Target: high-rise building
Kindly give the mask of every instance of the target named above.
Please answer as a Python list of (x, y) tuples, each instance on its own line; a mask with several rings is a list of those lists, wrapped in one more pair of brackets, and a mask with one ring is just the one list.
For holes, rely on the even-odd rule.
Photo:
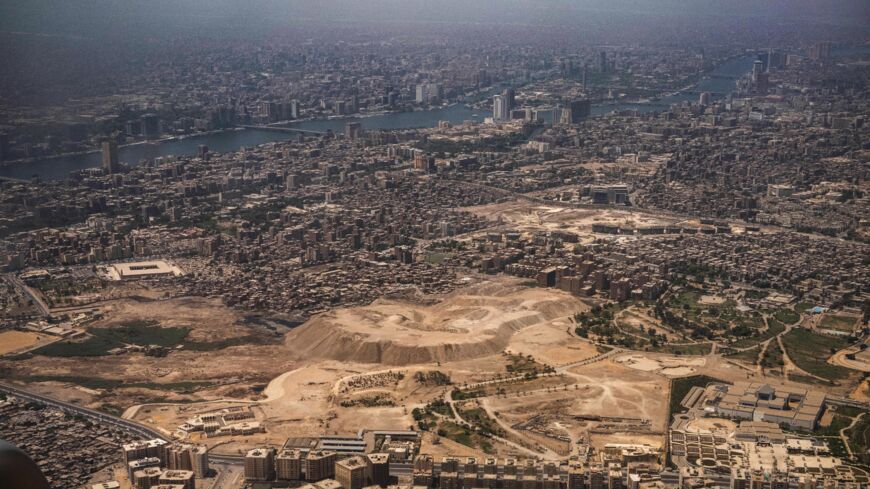
[(599, 54), (598, 64), (599, 72), (602, 73), (608, 73), (608, 68), (607, 55), (605, 51), (601, 51)]
[(107, 140), (102, 142), (102, 167), (108, 174), (117, 173), (119, 169), (118, 156), (118, 146), (116, 142), (112, 140)]
[(161, 463), (160, 459), (156, 457), (149, 457), (141, 459), (129, 461), (127, 465), (128, 469), (128, 475), (131, 480), (133, 480), (133, 474), (138, 471), (150, 467), (160, 467)]
[(510, 117), (510, 112), (508, 103), (508, 99), (503, 95), (497, 95), (493, 97), (493, 119), (495, 122), (508, 120)]
[(706, 106), (710, 105), (711, 97), (711, 96), (710, 92), (702, 92), (699, 97), (699, 105), (706, 107)]
[[(583, 99), (579, 100), (573, 100), (568, 103), (568, 107), (563, 108), (559, 114), (559, 122), (563, 124), (579, 124), (583, 119), (587, 118), (592, 111), (592, 103), (588, 100)], [(553, 119), (555, 122), (555, 113)]]
[(348, 139), (356, 139), (360, 137), (362, 133), (362, 128), (360, 122), (347, 122), (345, 126), (345, 134)]
[(755, 88), (756, 92), (762, 94), (767, 93), (769, 86), (769, 73), (759, 73), (755, 79)]
[(433, 83), (429, 85), (429, 103), (439, 103), (442, 96), (442, 88), (441, 84)]
[(283, 450), (276, 456), (276, 477), (280, 480), (302, 480), (302, 453), (298, 450)]
[(830, 58), (831, 54), (832, 42), (820, 42), (812, 46), (809, 51), (809, 58), (817, 61), (826, 60)]
[(434, 104), (439, 102), (441, 97), (441, 84), (425, 82), (420, 84), (416, 85), (416, 93), (415, 102), (423, 104)]
[(167, 470), (158, 478), (158, 484), (165, 484), (173, 486), (173, 487), (178, 486), (182, 489), (195, 489), (195, 475), (192, 471), (186, 470)]
[(390, 480), (390, 472), (389, 453), (373, 453), (367, 455), (368, 469), (368, 479), (367, 484), (376, 485), (383, 487), (389, 486)]
[(752, 71), (753, 81), (757, 81), (757, 78), (759, 74), (764, 73), (764, 65), (763, 61), (759, 60), (755, 60), (753, 63), (753, 67)]
[(136, 489), (149, 489), (153, 486), (159, 483), (159, 481), (164, 471), (158, 467), (148, 467), (134, 472), (131, 481)]
[(142, 135), (147, 138), (151, 138), (159, 136), (160, 132), (160, 120), (156, 114), (146, 114), (141, 117), (142, 127)]
[(166, 448), (166, 467), (170, 470), (192, 470), (192, 464), (190, 452), (191, 446), (182, 446), (174, 445)]
[(427, 155), (426, 153), (420, 150), (414, 151), (414, 156), (413, 165), (415, 170), (419, 170), (427, 172), (431, 172), (435, 170), (435, 160), (434, 156)]
[(165, 440), (155, 438), (151, 440), (131, 442), (122, 446), (122, 450), (124, 455), (124, 461), (128, 462), (149, 457), (156, 457), (160, 459), (162, 463), (165, 461), (165, 450), (168, 444)]
[(255, 481), (266, 481), (274, 479), (274, 450), (270, 448), (256, 448), (249, 451), (245, 457), (245, 479)]
[(326, 450), (317, 450), (309, 453), (303, 465), (305, 474), (305, 481), (319, 481), (325, 479), (334, 477), (335, 469), (335, 463), (337, 456), (335, 452)]
[(478, 88), (486, 87), (490, 85), (491, 81), (488, 73), (485, 69), (481, 69), (478, 73), (476, 79), (477, 77), (477, 82)]
[(341, 485), (345, 489), (362, 489), (366, 484), (367, 461), (361, 456), (353, 456), (339, 461), (335, 463), (335, 478)]
[(347, 113), (347, 105), (346, 101), (340, 100), (335, 102), (334, 109), (334, 113), (337, 115), (343, 115)]
[(9, 143), (9, 138), (8, 133), (0, 132), (0, 161), (10, 158)]
[(771, 54), (770, 50), (769, 50), (758, 53), (756, 56), (756, 60), (762, 62), (762, 68), (764, 72), (768, 72), (770, 68), (770, 58)]
[(294, 99), (290, 101), (290, 117), (293, 119), (297, 119), (299, 116), (299, 104), (298, 100)]
[(198, 446), (190, 448), (190, 453), (192, 469), (197, 478), (204, 478), (208, 477), (210, 470), (208, 452), (206, 446)]
[(516, 106), (515, 97), (515, 90), (512, 88), (507, 88), (502, 92), (502, 96), (506, 98), (508, 111), (512, 110)]

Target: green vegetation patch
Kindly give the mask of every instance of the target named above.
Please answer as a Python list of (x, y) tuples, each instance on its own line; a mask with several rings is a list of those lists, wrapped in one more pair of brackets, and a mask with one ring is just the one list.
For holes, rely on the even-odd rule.
[(825, 427), (819, 426), (813, 433), (820, 436), (839, 436), (840, 430), (849, 426), (852, 421), (851, 417), (841, 415), (838, 413), (833, 415), (830, 425)]
[(589, 311), (575, 314), (574, 320), (577, 325), (574, 333), (581, 338), (590, 338), (590, 334), (596, 342), (632, 349), (639, 349), (651, 344), (655, 347), (660, 342), (655, 335), (645, 336), (649, 333), (642, 332), (638, 329), (619, 324), (614, 319), (620, 311), (633, 305), (632, 300), (620, 303), (609, 303), (604, 306), (596, 305)]
[(453, 253), (431, 252), (426, 253), (426, 262), (433, 264), (440, 264), (446, 259), (453, 256)]
[(725, 299), (714, 301), (704, 301), (705, 296), (718, 296), (715, 290), (709, 291), (694, 287), (689, 287), (677, 292), (665, 301), (656, 304), (655, 315), (675, 331), (686, 332), (696, 339), (731, 338), (746, 338), (759, 335), (764, 328), (764, 319), (758, 311), (742, 311), (738, 309), (738, 303), (732, 299)]
[(736, 360), (745, 362), (753, 365), (757, 363), (760, 352), (758, 347), (756, 346), (746, 350), (738, 351), (724, 355), (729, 359)]
[(785, 330), (785, 325), (777, 319), (769, 318), (768, 321), (768, 328), (764, 331), (746, 338), (741, 339), (731, 344), (732, 347), (737, 348), (744, 348), (767, 341), (769, 339), (773, 338), (781, 333)]
[(281, 337), (256, 334), (210, 341), (189, 341), (185, 340), (190, 331), (188, 327), (161, 327), (157, 321), (136, 320), (125, 322), (113, 327), (101, 328), (89, 328), (90, 337), (81, 341), (65, 341), (53, 343), (33, 351), (34, 354), (56, 357), (88, 357), (109, 355), (109, 351), (129, 344), (143, 346), (155, 345), (167, 348), (182, 345), (184, 349), (203, 352), (219, 350), (235, 346), (254, 344), (271, 344)]
[(554, 370), (551, 366), (540, 364), (530, 355), (526, 356), (512, 354), (507, 356), (509, 362), (506, 366), (507, 372), (512, 375), (530, 375), (535, 376), (540, 373), (547, 373)]
[(474, 408), (470, 409), (462, 409), (460, 413), (461, 417), (474, 426), (483, 434), (491, 434), (499, 436), (503, 436), (504, 432), (497, 422), (488, 415), (484, 409), (480, 408)]
[(448, 385), (452, 384), (450, 376), (440, 371), (434, 370), (436, 371), (419, 371), (415, 373), (413, 377), (416, 382), (421, 385), (438, 386)]
[(809, 373), (834, 381), (845, 379), (852, 375), (853, 371), (844, 367), (828, 364), (827, 360), (833, 353), (847, 346), (847, 342), (844, 338), (820, 335), (803, 328), (795, 328), (782, 337), (783, 344), (790, 359), (799, 367)]
[(206, 342), (192, 341), (183, 341), (184, 350), (199, 351), (201, 352), (221, 350), (229, 347), (245, 345), (267, 345), (282, 341), (281, 336), (272, 336), (257, 334), (248, 335)]
[(461, 426), (451, 421), (444, 421), (439, 426), (437, 432), (438, 436), (450, 439), (464, 445), (474, 448), (480, 448), (486, 453), (493, 453), (493, 447), (491, 442), (485, 437), (470, 428)]
[(773, 368), (781, 368), (784, 364), (784, 359), (782, 350), (777, 341), (771, 341), (768, 345), (761, 362), (762, 367), (770, 369)]
[(370, 396), (366, 396), (356, 399), (351, 399), (340, 401), (340, 406), (347, 408), (358, 406), (367, 407), (374, 407), (395, 406), (395, 402), (389, 394), (379, 393)]
[(123, 347), (127, 344), (132, 344), (141, 346), (156, 345), (164, 347), (172, 347), (182, 342), (189, 332), (190, 328), (182, 327), (160, 327), (156, 321), (142, 321), (138, 320), (126, 322), (114, 327), (104, 328), (89, 328), (91, 336), (83, 341), (67, 341), (52, 343), (34, 351), (35, 354), (58, 357), (83, 357), (108, 355), (110, 350)]
[(848, 453), (845, 448), (843, 441), (838, 437), (833, 437), (829, 438), (826, 438), (825, 441), (828, 445), (830, 449), (832, 456), (840, 458), (848, 458)]
[(854, 453), (859, 454), (867, 453), (868, 449), (870, 449), (870, 414), (865, 413), (853, 427), (845, 432), (848, 438), (850, 447)]
[(792, 324), (797, 323), (800, 319), (800, 314), (788, 309), (779, 309), (774, 313), (774, 317), (779, 321), (786, 324)]
[(481, 389), (469, 391), (466, 391), (458, 389), (454, 389), (451, 393), (451, 398), (456, 401), (460, 401), (482, 397), (486, 395), (485, 391)]
[(13, 379), (28, 383), (49, 382), (60, 382), (73, 384), (92, 389), (107, 390), (122, 388), (139, 388), (156, 390), (173, 391), (183, 393), (189, 393), (215, 384), (211, 381), (187, 381), (164, 383), (132, 381), (126, 382), (121, 380), (96, 377), (53, 375), (31, 375), (29, 376), (17, 376)]
[(698, 343), (696, 344), (670, 345), (663, 345), (649, 350), (654, 352), (667, 353), (677, 355), (706, 355), (710, 353), (712, 348), (712, 343)]
[(856, 317), (848, 316), (825, 314), (820, 321), (820, 328), (829, 329), (847, 332), (851, 332), (854, 328)]

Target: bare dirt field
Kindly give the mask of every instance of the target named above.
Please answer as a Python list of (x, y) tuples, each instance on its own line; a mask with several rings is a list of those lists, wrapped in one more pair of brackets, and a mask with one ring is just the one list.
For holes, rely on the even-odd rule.
[[(257, 385), (265, 386), (268, 380), (293, 367), (293, 360), (274, 333), (259, 325), (247, 324), (244, 317), (215, 300), (199, 299), (176, 299), (157, 302), (126, 299), (113, 301), (102, 306), (104, 317), (91, 326), (106, 328), (136, 320), (157, 321), (160, 326), (184, 327), (190, 329), (185, 341), (201, 342), (206, 348), (194, 350), (179, 349), (164, 357), (148, 356), (142, 353), (90, 356), (44, 356), (36, 354), (14, 361), (0, 360), (0, 365), (8, 380), (27, 383), (48, 394), (64, 398), (75, 398), (89, 407), (99, 408), (111, 405), (111, 411), (122, 411), (131, 405), (152, 402), (218, 399), (227, 397), (250, 398), (258, 394), (250, 388)], [(207, 346), (214, 342), (239, 337), (251, 337), (258, 341), (253, 344), (242, 343), (224, 348)]]
[(668, 384), (665, 378), (654, 373), (634, 370), (608, 360), (569, 369), (561, 379), (564, 385), (560, 387), (549, 387), (519, 392), (500, 397), (490, 397), (486, 399), (486, 404), (504, 424), (514, 426), (532, 421), (541, 416), (552, 417), (544, 426), (549, 431), (566, 433), (573, 441), (587, 441), (592, 431), (602, 443), (618, 442), (620, 434), (630, 434), (655, 438), (664, 427), (667, 408)]
[(162, 327), (187, 327), (191, 329), (188, 339), (198, 341), (210, 341), (241, 336), (247, 333), (246, 329), (238, 327), (244, 320), (242, 314), (228, 308), (218, 299), (188, 297), (163, 301), (131, 299), (116, 300), (105, 303), (103, 307), (104, 319), (97, 322), (93, 326), (104, 326), (116, 324), (120, 321), (148, 320), (159, 321)]
[(539, 362), (554, 366), (564, 365), (595, 356), (599, 353), (595, 346), (572, 335), (568, 332), (573, 326), (566, 320), (556, 320), (529, 327), (514, 335), (507, 348), (508, 352), (524, 355), (531, 355)]
[(702, 357), (683, 357), (667, 355), (647, 354), (632, 353), (619, 356), (616, 361), (632, 369), (648, 372), (655, 372), (668, 377), (677, 377), (690, 375), (696, 373), (698, 369), (706, 364), (706, 359)]
[(57, 339), (46, 335), (33, 332), (9, 331), (0, 332), (0, 355), (3, 355), (31, 348), (53, 341)]
[(635, 433), (606, 433), (608, 434), (593, 433), (590, 437), (589, 441), (591, 446), (598, 450), (603, 450), (605, 445), (614, 443), (619, 444), (645, 444), (657, 449), (663, 448), (664, 440), (664, 436), (657, 434), (653, 434), (647, 435)]
[(666, 416), (668, 385), (667, 380), (661, 376), (645, 372), (640, 372), (623, 366), (610, 360), (606, 360), (589, 365), (571, 368), (568, 373), (585, 385), (602, 389), (601, 394), (597, 396), (581, 397), (571, 411), (578, 414), (593, 414), (608, 413), (608, 416), (632, 417), (663, 421)]
[(470, 207), (463, 209), (485, 217), (500, 218), (514, 229), (521, 232), (527, 232), (545, 230), (559, 230), (572, 232), (582, 235), (592, 235), (592, 224), (604, 224), (640, 227), (675, 224), (678, 220), (633, 212), (629, 210), (603, 209), (578, 209), (544, 205), (526, 201), (513, 201), (509, 202)]
[[(669, 376), (711, 369), (707, 359), (643, 353), (622, 362), (608, 359), (577, 367), (569, 366), (599, 354), (594, 345), (572, 335), (572, 315), (589, 307), (583, 301), (561, 291), (524, 286), (518, 278), (485, 276), (475, 284), (445, 295), (408, 300), (381, 299), (368, 306), (339, 309), (316, 316), (283, 337), (211, 299), (174, 299), (157, 301), (115, 300), (104, 305), (105, 316), (94, 326), (109, 327), (130, 320), (156, 321), (161, 326), (190, 328), (190, 341), (209, 342), (265, 335), (273, 339), (264, 343), (242, 343), (210, 350), (175, 349), (162, 358), (135, 353), (89, 357), (45, 357), (37, 355), (17, 362), (0, 361), (0, 365), (17, 377), (37, 374), (71, 379), (31, 382), (37, 390), (92, 407), (111, 407), (170, 435), (186, 420), (195, 414), (241, 403), (248, 405), (267, 432), (249, 436), (196, 438), (223, 453), (237, 453), (258, 444), (281, 445), (289, 437), (356, 433), (361, 429), (406, 429), (414, 425), (412, 410), (446, 397), (449, 391), (469, 384), (516, 376), (516, 359), (532, 359), (533, 366), (550, 365), (557, 373), (536, 379), (486, 385), (479, 405), (515, 440), (524, 437), (552, 452), (567, 452), (576, 441), (600, 443), (645, 440), (655, 446), (666, 421)], [(427, 434), (423, 446), (424, 453), (483, 456), (479, 450)], [(494, 441), (491, 453), (516, 454), (518, 447)], [(81, 385), (81, 378), (120, 381), (120, 385)], [(513, 425), (528, 423), (541, 414), (548, 416), (539, 423), (513, 432)], [(428, 384), (423, 378), (437, 371), (442, 381)]]

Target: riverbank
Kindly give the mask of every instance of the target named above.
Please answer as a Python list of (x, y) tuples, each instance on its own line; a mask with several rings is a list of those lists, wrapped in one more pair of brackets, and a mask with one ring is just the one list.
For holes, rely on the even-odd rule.
[[(212, 151), (221, 153), (236, 151), (240, 148), (288, 140), (299, 136), (289, 131), (279, 131), (255, 128), (236, 128), (232, 129), (168, 137), (159, 140), (133, 143), (119, 147), (119, 161), (133, 166), (141, 161), (167, 156), (195, 154), (200, 144), (204, 144)], [(348, 122), (359, 122), (365, 131), (396, 130), (435, 127), (441, 120), (456, 124), (467, 121), (482, 122), (487, 115), (483, 110), (467, 105), (471, 100), (419, 110), (366, 114), (351, 117), (341, 116), (291, 121), (282, 127), (322, 133), (330, 132), (341, 133)], [(722, 94), (732, 90), (736, 79), (744, 75), (750, 70), (754, 55), (745, 54), (721, 64), (706, 74), (718, 72), (722, 77), (702, 79), (692, 87), (656, 102), (636, 103), (618, 101), (610, 105), (595, 104), (592, 108), (592, 116), (596, 117), (620, 110), (636, 110), (644, 112), (663, 111), (673, 104), (682, 103), (695, 97), (687, 90), (706, 91)], [(101, 166), (101, 152), (97, 150), (69, 155), (58, 155), (0, 166), (0, 176), (29, 181), (34, 175), (46, 180), (63, 180), (72, 172)], [(494, 87), (478, 96), (484, 98), (499, 89)]]
[[(152, 140), (139, 141), (123, 144), (118, 146), (119, 150), (126, 148), (144, 145), (155, 145), (173, 141), (178, 141), (186, 139), (207, 136), (230, 131), (245, 130), (241, 127), (230, 128), (173, 136), (168, 136)], [(63, 153), (11, 160), (0, 162), (0, 167), (11, 165), (32, 163), (36, 161), (56, 159), (93, 154), (101, 154), (101, 148), (88, 149), (90, 150)]]

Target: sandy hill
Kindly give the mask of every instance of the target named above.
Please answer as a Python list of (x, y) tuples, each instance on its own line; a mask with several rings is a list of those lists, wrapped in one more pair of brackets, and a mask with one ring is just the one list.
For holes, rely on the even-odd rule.
[(364, 307), (346, 308), (328, 312), (313, 318), (287, 335), (285, 344), (304, 358), (324, 358), (352, 362), (403, 365), (461, 360), (494, 354), (503, 350), (514, 333), (526, 327), (573, 314), (583, 307), (577, 299), (559, 291), (531, 288), (494, 282), (486, 282), (454, 292), (434, 305), (421, 305), (407, 302), (382, 299)]

